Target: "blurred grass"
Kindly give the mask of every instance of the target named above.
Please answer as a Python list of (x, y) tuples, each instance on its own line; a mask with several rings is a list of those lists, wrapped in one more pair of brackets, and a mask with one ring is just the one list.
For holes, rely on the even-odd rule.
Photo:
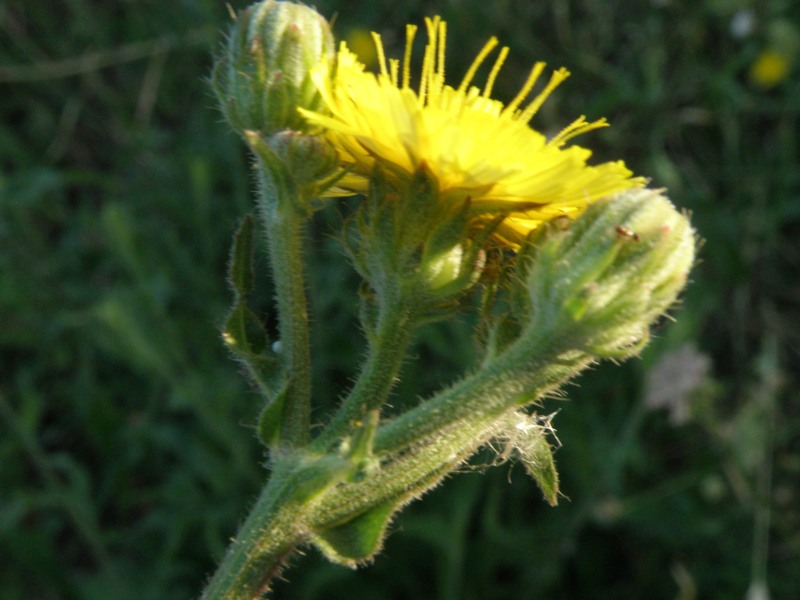
[[(343, 37), (375, 28), (397, 49), (405, 23), (439, 11), (449, 22), (450, 73), (457, 77), (488, 35), (496, 35), (513, 50), (495, 90), (510, 99), (534, 59), (568, 67), (574, 74), (537, 118), (537, 126), (555, 130), (579, 114), (608, 116), (614, 126), (583, 139), (599, 160), (622, 158), (690, 211), (706, 245), (677, 320), (662, 329), (642, 360), (599, 368), (568, 389), (569, 402), (548, 402), (563, 446), (557, 456), (567, 499), (551, 510), (519, 468), (460, 474), (403, 513), (376, 564), (356, 573), (326, 564), (313, 552), (298, 561), (274, 596), (287, 599), (720, 598), (741, 597), (765, 576), (773, 599), (800, 596), (800, 415), (798, 410), (800, 327), (800, 203), (798, 33), (800, 4), (779, 0), (477, 2), (473, 0), (344, 3), (330, 0), (317, 4)], [(252, 428), (258, 402), (223, 349), (217, 332), (229, 301), (224, 275), (230, 234), (251, 204), (246, 154), (221, 124), (205, 84), (213, 50), (229, 17), (221, 1), (9, 1), (0, 6), (0, 516), (0, 596), (5, 599), (175, 599), (195, 596), (266, 476)], [(352, 318), (353, 277), (331, 237), (336, 214), (323, 214), (312, 232), (314, 300), (316, 375), (320, 397), (333, 398), (347, 386), (361, 349)], [(455, 376), (472, 355), (464, 324), (453, 322), (425, 330), (400, 391), (409, 398)], [(687, 342), (708, 358), (712, 368), (685, 399), (691, 419), (679, 424), (643, 403), (646, 378)], [(752, 77), (750, 68), (766, 49), (782, 54), (790, 67), (784, 78), (765, 87)], [(274, 326), (266, 288), (261, 302), (264, 319)]]

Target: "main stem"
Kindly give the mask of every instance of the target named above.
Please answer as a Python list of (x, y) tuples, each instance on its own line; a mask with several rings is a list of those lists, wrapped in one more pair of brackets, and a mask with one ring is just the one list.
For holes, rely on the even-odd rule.
[(201, 600), (254, 600), (264, 597), (269, 590), (271, 580), (278, 574), (289, 555), (306, 540), (309, 531), (304, 509), (315, 495), (323, 492), (337, 477), (335, 461), (323, 460), (308, 462), (288, 460), (277, 464), (268, 482), (235, 539), (231, 543), (223, 560), (203, 594)]
[(279, 532), (288, 532), (293, 515), (287, 513), (287, 507), (280, 508), (279, 503), (280, 493), (276, 493), (275, 479), (271, 479), (262, 491), (261, 495), (241, 528), (238, 536), (231, 541), (225, 557), (203, 593), (201, 600), (249, 600), (261, 597), (268, 589), (269, 580), (277, 573), (286, 557), (300, 541), (300, 534), (275, 535)]

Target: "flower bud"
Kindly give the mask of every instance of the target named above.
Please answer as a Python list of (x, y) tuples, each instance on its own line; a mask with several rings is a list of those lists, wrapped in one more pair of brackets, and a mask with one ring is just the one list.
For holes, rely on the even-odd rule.
[(267, 136), (284, 129), (305, 131), (309, 128), (297, 111), (298, 107), (318, 112), (325, 112), (324, 105), (310, 75), (311, 69), (323, 59), (332, 59), (334, 51), (334, 39), (329, 23), (312, 8), (292, 2), (266, 0), (252, 5), (240, 13), (229, 35), (228, 41), (212, 72), (212, 85), (227, 121), (238, 132), (257, 131)]
[(533, 317), (532, 328), (544, 328), (566, 335), (572, 343), (598, 356), (628, 355), (637, 352), (639, 343), (646, 342), (650, 324), (670, 308), (683, 288), (694, 260), (696, 236), (686, 216), (678, 212), (662, 192), (646, 189), (631, 189), (592, 204), (569, 231), (557, 233), (542, 243), (527, 279)]
[(305, 134), (290, 130), (284, 130), (270, 137), (269, 144), (276, 155), (283, 163), (298, 185), (304, 185), (322, 182), (334, 176), (338, 169), (339, 163), (337, 151), (323, 137)]
[(424, 278), (428, 286), (429, 290), (434, 291), (442, 288), (453, 282), (462, 275), (464, 267), (464, 249), (461, 244), (453, 246), (451, 250), (441, 254), (428, 262), (423, 264), (424, 274)]
[(282, 130), (266, 138), (256, 131), (246, 129), (242, 134), (249, 147), (256, 157), (260, 166), (261, 182), (267, 194), (260, 197), (260, 204), (269, 212), (275, 209), (285, 209), (293, 207), (309, 214), (315, 209), (317, 199), (331, 184), (337, 177), (338, 155), (331, 145), (322, 137), (291, 130)]

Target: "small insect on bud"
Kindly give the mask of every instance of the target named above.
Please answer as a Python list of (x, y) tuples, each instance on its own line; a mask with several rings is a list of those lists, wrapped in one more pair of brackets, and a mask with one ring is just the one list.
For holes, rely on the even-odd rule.
[(637, 233), (626, 227), (621, 225), (615, 226), (615, 230), (619, 236), (625, 238), (629, 238), (636, 242), (640, 242), (640, 237)]

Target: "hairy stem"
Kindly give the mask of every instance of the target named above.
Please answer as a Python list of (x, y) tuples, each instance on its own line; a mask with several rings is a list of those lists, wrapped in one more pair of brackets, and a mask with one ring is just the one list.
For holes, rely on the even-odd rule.
[(377, 322), (374, 330), (368, 332), (369, 350), (364, 365), (354, 386), (329, 423), (314, 442), (313, 448), (324, 451), (362, 423), (370, 411), (379, 410), (384, 404), (396, 381), (407, 352), (414, 326), (413, 310), (409, 301), (400, 292), (381, 297)]
[(543, 334), (516, 344), (486, 367), (378, 428), (374, 449), (381, 459), (381, 468), (359, 481), (347, 477), (350, 467), (347, 458), (324, 453), (305, 455), (301, 461), (281, 463), (244, 525), (205, 595), (204, 600), (253, 599), (267, 589), (269, 578), (277, 572), (288, 553), (307, 540), (306, 534), (346, 522), (388, 501), (398, 507), (425, 492), (471, 455), (493, 435), (495, 423), (520, 405), (529, 403), (578, 373), (592, 361), (586, 353), (565, 350)]
[(291, 492), (292, 479), (284, 479), (273, 476), (265, 487), (235, 539), (231, 541), (224, 559), (204, 591), (201, 600), (252, 600), (263, 597), (268, 591), (271, 579), (279, 573), (284, 562), (302, 540), (304, 536), (297, 518), (297, 507), (289, 499)]
[(532, 403), (576, 375), (592, 362), (592, 357), (583, 352), (564, 349), (545, 334), (522, 340), (486, 366), (430, 399), (390, 421), (379, 429), (375, 442), (375, 452), (381, 454), (416, 448), (433, 443), (432, 438), (450, 435), (455, 436), (454, 441), (468, 436), (507, 410)]
[(306, 292), (303, 238), (303, 228), (306, 218), (296, 207), (299, 203), (296, 198), (282, 198), (278, 196), (289, 192), (285, 187), (272, 185), (266, 173), (262, 171), (260, 211), (266, 229), (279, 323), (280, 347), (279, 351), (283, 358), (284, 371), (288, 376), (287, 398), (281, 425), (280, 444), (285, 447), (301, 447), (307, 444), (309, 439), (311, 396), (312, 389), (308, 307)]

